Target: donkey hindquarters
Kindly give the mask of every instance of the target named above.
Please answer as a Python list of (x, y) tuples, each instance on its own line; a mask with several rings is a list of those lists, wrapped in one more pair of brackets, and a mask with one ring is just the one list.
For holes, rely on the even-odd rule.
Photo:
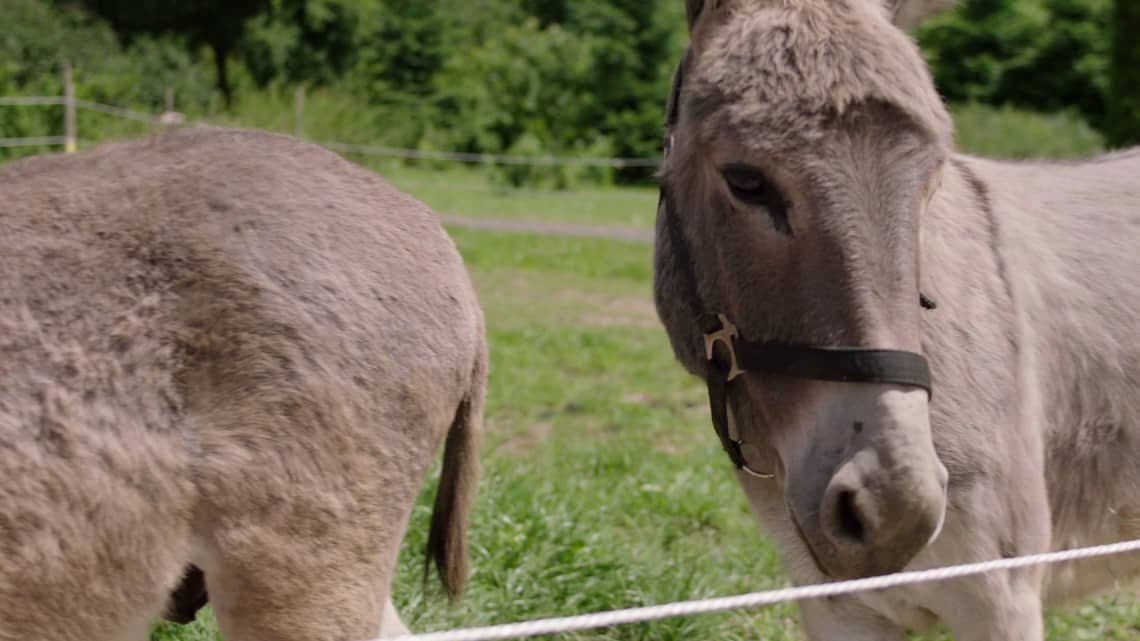
[(477, 474), (477, 453), (486, 378), (486, 353), (482, 315), (460, 257), (430, 210), (377, 177), (315, 146), (273, 134), (194, 128), (166, 136), (155, 144), (114, 145), (76, 155), (33, 158), (0, 168), (0, 640), (142, 640), (189, 564), (201, 567), (226, 641), (352, 641), (403, 628), (391, 607), (389, 582), (416, 495), (445, 432), (447, 440), (429, 547), (450, 594), (458, 595), (466, 569), (465, 526)]

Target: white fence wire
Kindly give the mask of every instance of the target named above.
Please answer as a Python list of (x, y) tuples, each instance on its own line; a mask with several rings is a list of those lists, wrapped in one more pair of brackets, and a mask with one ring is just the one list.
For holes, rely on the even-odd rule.
[(587, 157), (503, 155), (429, 151), (402, 149), (380, 146), (356, 145), (334, 142), (318, 143), (334, 151), (345, 153), (353, 153), (411, 159), (440, 160), (470, 163), (513, 165), (552, 166), (606, 166), (614, 168), (641, 167), (655, 167), (659, 161), (653, 159), (631, 158), (609, 158)]
[(158, 122), (159, 115), (141, 112), (85, 100), (77, 99), (75, 102), (77, 108), (99, 112), (130, 120), (151, 123)]
[(65, 98), (61, 96), (0, 96), (0, 106), (43, 106), (64, 105), (66, 102)]
[(62, 136), (50, 136), (48, 137), (40, 137), (8, 138), (0, 139), (0, 148), (9, 148), (35, 146), (61, 146), (66, 144), (67, 138)]
[(385, 640), (377, 639), (372, 641), (497, 641), (578, 632), (621, 625), (627, 625), (677, 617), (701, 615), (740, 609), (762, 607), (806, 600), (848, 595), (941, 581), (989, 573), (1131, 553), (1140, 552), (1140, 539), (1106, 545), (901, 573), (871, 578), (759, 592), (737, 596), (705, 599), (597, 613), (398, 637)]

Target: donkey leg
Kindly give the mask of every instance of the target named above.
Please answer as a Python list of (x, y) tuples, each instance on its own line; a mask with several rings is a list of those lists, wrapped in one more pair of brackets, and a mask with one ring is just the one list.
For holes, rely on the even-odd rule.
[(384, 620), (385, 603), (388, 599), (390, 574), (396, 555), (396, 545), (373, 546), (368, 539), (387, 539), (372, 529), (359, 528), (347, 523), (337, 523), (335, 534), (317, 539), (288, 540), (289, 534), (258, 532), (223, 532), (218, 538), (218, 546), (203, 559), (210, 599), (223, 637), (228, 641), (360, 641), (375, 638)]
[(804, 631), (809, 641), (904, 641), (905, 637), (901, 628), (864, 606), (848, 598), (839, 597), (831, 599), (806, 601), (800, 604), (800, 615)]
[[(238, 473), (254, 476), (240, 481), (249, 492), (214, 496), (214, 516), (202, 526), (199, 565), (205, 574), (209, 597), (225, 641), (358, 641), (375, 638), (380, 631), (399, 548), (420, 485), (430, 459), (428, 449), (401, 448), (402, 462), (364, 443), (360, 452), (333, 456), (310, 449), (310, 457), (328, 456), (306, 474), (303, 463), (290, 456), (284, 466), (297, 466), (290, 474), (267, 466), (247, 466)], [(345, 442), (365, 442), (365, 434)]]
[(394, 605), (390, 596), (385, 605), (379, 636), (381, 638), (392, 638), (411, 634), (410, 631), (402, 621)]

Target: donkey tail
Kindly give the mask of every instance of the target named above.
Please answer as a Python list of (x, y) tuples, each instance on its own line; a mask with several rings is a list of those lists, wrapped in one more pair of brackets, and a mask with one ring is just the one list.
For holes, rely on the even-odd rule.
[(479, 454), (487, 380), (488, 358), (485, 338), (481, 335), (468, 392), (459, 406), (445, 441), (441, 474), (432, 512), (426, 551), (424, 580), (430, 572), (430, 565), (434, 562), (445, 592), (450, 600), (455, 601), (461, 596), (469, 567), (469, 558), (467, 542), (467, 524), (480, 474)]

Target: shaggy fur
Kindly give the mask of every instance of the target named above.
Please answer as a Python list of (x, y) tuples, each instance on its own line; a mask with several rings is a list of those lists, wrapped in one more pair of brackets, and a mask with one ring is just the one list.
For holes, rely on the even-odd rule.
[(415, 498), (437, 448), (447, 434), (445, 462), (432, 528), (432, 547), (449, 592), (458, 593), (466, 565), (464, 528), (475, 484), (486, 372), (482, 314), (457, 251), (429, 210), (367, 171), (313, 145), (265, 133), (206, 129), (175, 132), (154, 142), (113, 145), (76, 155), (32, 158), (0, 167), (0, 548), (0, 640), (90, 641), (142, 639), (190, 563), (203, 569), (217, 618), (227, 641), (351, 641), (404, 630), (389, 601), (392, 570)]
[[(873, 539), (848, 549), (830, 549), (815, 515), (796, 512), (822, 491), (797, 491), (808, 475), (831, 479), (863, 453), (875, 454), (880, 482), (864, 517), (925, 495), (918, 508), (936, 511), (936, 498), (921, 488), (939, 473), (928, 448), (949, 473), (944, 528), (933, 542), (899, 560), (912, 570), (1140, 537), (1140, 316), (1140, 185), (1140, 154), (1132, 151), (1077, 163), (1014, 163), (970, 157), (953, 152), (951, 125), (915, 44), (888, 19), (911, 14), (866, 0), (738, 0), (689, 4), (692, 45), (662, 183), (668, 197), (659, 212), (654, 276), (658, 311), (680, 362), (697, 377), (706, 373), (698, 313), (726, 312), (748, 338), (922, 350), (933, 363), (935, 397), (905, 406), (898, 390), (746, 376), (731, 400), (752, 464), (778, 473), (775, 481), (738, 477), (766, 532), (779, 548), (788, 576), (799, 585), (829, 580), (825, 567), (844, 568), (881, 547)], [(959, 641), (1041, 641), (1042, 605), (1088, 594), (1140, 576), (1140, 554), (1053, 568), (997, 574), (802, 605), (803, 627), (813, 641), (901, 641), (904, 631), (944, 622)], [(786, 200), (791, 236), (778, 232), (764, 207), (743, 203), (728, 189), (719, 169), (734, 162), (760, 168)], [(916, 302), (920, 290), (939, 302), (938, 311), (922, 312)], [(863, 431), (849, 429), (862, 412), (874, 415)]]

